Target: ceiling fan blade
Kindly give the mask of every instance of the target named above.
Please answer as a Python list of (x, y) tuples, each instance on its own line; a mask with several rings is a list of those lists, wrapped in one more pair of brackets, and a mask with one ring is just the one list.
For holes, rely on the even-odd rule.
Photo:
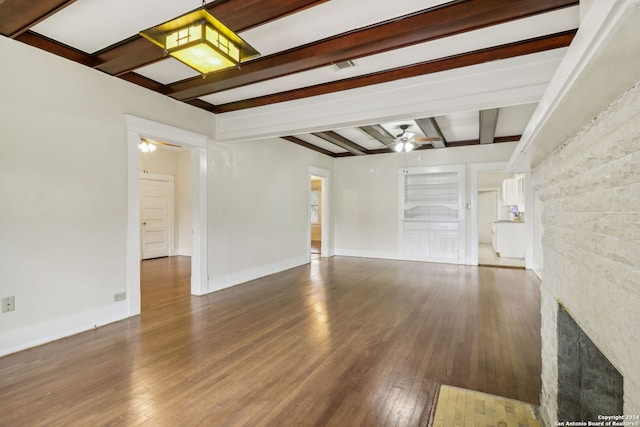
[(418, 137), (413, 140), (413, 141), (418, 142), (423, 142), (436, 141), (440, 141), (441, 139), (442, 138), (434, 137)]

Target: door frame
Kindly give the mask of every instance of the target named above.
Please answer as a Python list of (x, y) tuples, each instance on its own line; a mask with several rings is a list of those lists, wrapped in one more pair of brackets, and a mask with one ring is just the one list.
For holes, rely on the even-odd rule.
[[(495, 162), (491, 163), (470, 164), (470, 194), (471, 208), (470, 233), (471, 245), (469, 255), (467, 258), (467, 265), (478, 265), (478, 230), (477, 226), (478, 218), (478, 175), (480, 171), (497, 171), (501, 170), (508, 171), (508, 162)], [(535, 211), (536, 207), (534, 202), (532, 178), (530, 172), (524, 173), (525, 183), (525, 199), (526, 213), (525, 226), (525, 269), (533, 269), (534, 233), (534, 225)]]
[(128, 192), (127, 241), (127, 271), (126, 275), (129, 316), (139, 315), (141, 310), (140, 279), (140, 192), (139, 184), (140, 175), (140, 151), (138, 146), (141, 137), (145, 137), (177, 144), (191, 149), (191, 170), (193, 251), (191, 259), (191, 294), (202, 295), (208, 292), (207, 211), (207, 150), (209, 138), (205, 135), (135, 116), (126, 114), (125, 119), (127, 134), (127, 188)]
[(329, 232), (331, 220), (329, 213), (329, 204), (330, 181), (331, 171), (309, 165), (307, 182), (308, 186), (307, 207), (307, 239), (306, 247), (309, 263), (311, 260), (311, 214), (310, 210), (311, 192), (311, 187), (310, 185), (312, 177), (317, 177), (321, 179), (320, 205), (321, 229), (321, 244), (320, 257), (323, 258), (333, 256), (331, 247), (331, 243), (328, 239), (330, 234)]
[[(170, 192), (170, 196), (168, 200), (168, 210), (167, 214), (168, 230), (168, 256), (174, 256), (176, 252), (175, 243), (175, 218), (174, 214), (175, 208), (175, 194), (174, 177), (170, 175), (151, 173), (140, 172), (140, 185), (142, 180), (159, 181), (169, 183)], [(143, 260), (144, 250), (143, 252), (142, 237), (141, 237), (140, 254), (140, 260)], [(142, 212), (142, 201), (141, 199), (140, 207)], [(141, 229), (141, 235), (143, 234)]]
[(470, 232), (469, 234), (470, 246), (466, 263), (468, 265), (478, 265), (478, 251), (479, 247), (478, 236), (478, 220), (479, 216), (478, 211), (478, 201), (479, 181), (478, 176), (481, 171), (491, 171), (508, 170), (508, 162), (492, 162), (490, 163), (477, 163), (469, 165), (470, 169), (470, 203), (471, 207), (470, 212)]

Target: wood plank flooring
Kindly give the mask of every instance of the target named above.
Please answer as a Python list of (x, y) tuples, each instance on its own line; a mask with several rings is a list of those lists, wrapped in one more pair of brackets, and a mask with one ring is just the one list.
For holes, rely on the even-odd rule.
[(0, 359), (0, 426), (142, 425), (169, 426), (424, 426), (429, 422), (440, 383), (537, 403), (540, 387), (540, 318), (539, 283), (532, 273), (520, 270), (369, 259), (331, 257), (202, 297), (183, 298), (145, 311), (143, 315)]
[(191, 279), (191, 257), (185, 256), (172, 256), (141, 261), (141, 309), (143, 312), (152, 308), (186, 298), (190, 298), (191, 294), (190, 277)]

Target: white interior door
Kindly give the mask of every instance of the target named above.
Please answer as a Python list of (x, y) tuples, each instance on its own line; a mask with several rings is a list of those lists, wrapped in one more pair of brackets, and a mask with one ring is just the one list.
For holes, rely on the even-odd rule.
[(150, 178), (141, 178), (140, 183), (141, 217), (141, 243), (142, 259), (162, 257), (171, 255), (173, 232), (173, 200), (174, 198), (173, 177), (169, 176), (167, 177), (159, 176), (154, 179)]
[(478, 243), (488, 244), (492, 244), (492, 226), (497, 217), (497, 191), (480, 191), (478, 194)]

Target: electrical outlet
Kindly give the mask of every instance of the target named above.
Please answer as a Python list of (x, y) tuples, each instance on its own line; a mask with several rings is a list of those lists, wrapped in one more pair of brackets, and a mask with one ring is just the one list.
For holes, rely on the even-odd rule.
[(2, 298), (2, 313), (14, 311), (15, 309), (15, 298), (14, 296), (10, 296), (8, 297)]
[(122, 301), (126, 299), (126, 292), (122, 292), (114, 294), (114, 302)]

